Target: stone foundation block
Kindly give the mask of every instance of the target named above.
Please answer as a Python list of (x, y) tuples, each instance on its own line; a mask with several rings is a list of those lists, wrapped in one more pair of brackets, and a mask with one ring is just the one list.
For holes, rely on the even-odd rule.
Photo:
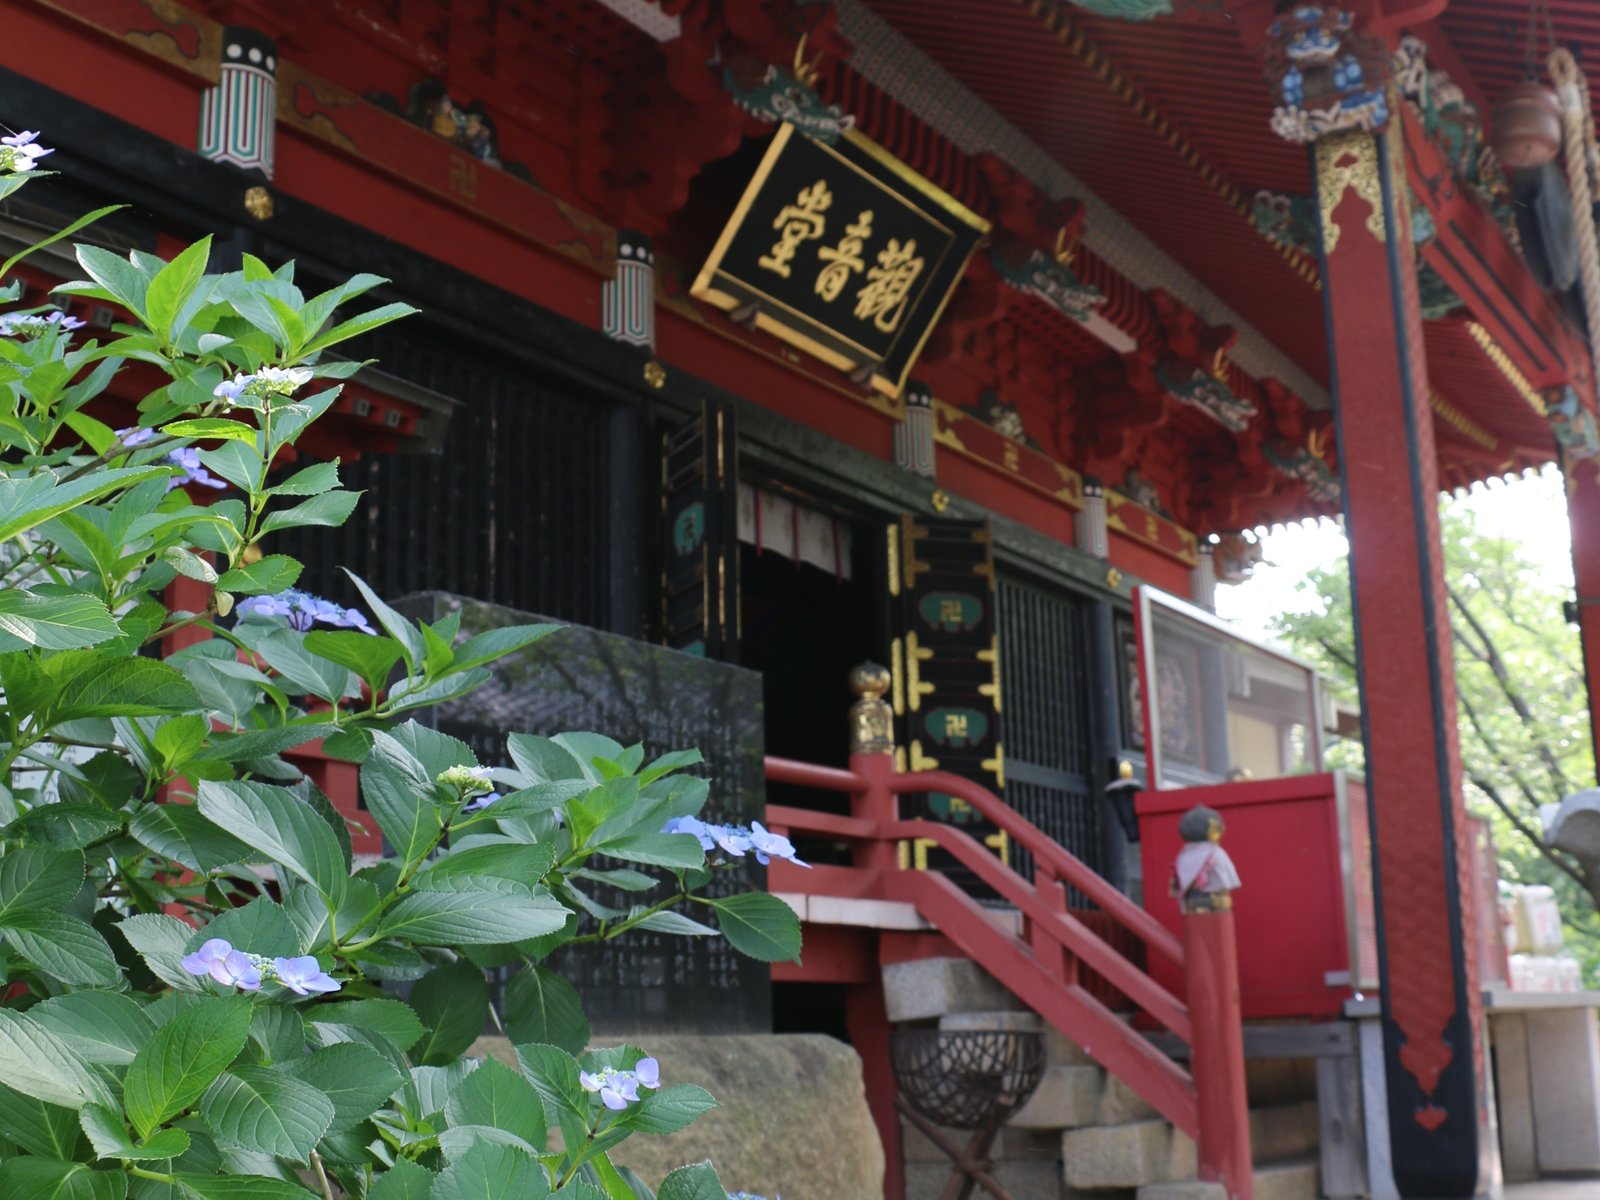
[(1254, 1109), (1250, 1112), (1251, 1146), (1255, 1162), (1262, 1163), (1299, 1158), (1315, 1153), (1320, 1143), (1319, 1110), (1315, 1100), (1296, 1104)]
[(1320, 1194), (1318, 1164), (1315, 1159), (1275, 1164), (1258, 1167), (1254, 1172), (1254, 1200), (1316, 1200)]
[(902, 1022), (944, 1017), (949, 1014), (1022, 1010), (1021, 1002), (969, 959), (933, 958), (910, 962), (890, 964), (882, 970), (888, 1020)]
[[(632, 1168), (653, 1188), (676, 1166), (711, 1159), (726, 1189), (768, 1196), (827, 1197), (831, 1200), (882, 1200), (885, 1158), (865, 1096), (860, 1058), (848, 1045), (823, 1035), (673, 1035), (652, 1035), (646, 1044), (659, 1063), (664, 1084), (697, 1084), (711, 1093), (721, 1105), (671, 1137), (634, 1136), (610, 1153), (615, 1164)], [(516, 1068), (515, 1052), (506, 1038), (483, 1037), (468, 1050), (475, 1058), (492, 1056)]]
[(1227, 1191), (1222, 1184), (1191, 1180), (1147, 1185), (1137, 1190), (1137, 1200), (1228, 1200)]
[(1160, 1119), (1113, 1126), (1099, 1126), (1068, 1131), (1063, 1137), (1064, 1178), (1071, 1187), (1081, 1189), (1141, 1187), (1148, 1184), (1179, 1181), (1194, 1177), (1196, 1166), (1195, 1143)]
[(1112, 1126), (1150, 1119), (1158, 1116), (1157, 1111), (1121, 1080), (1107, 1073), (1105, 1077), (1105, 1085), (1101, 1093), (1098, 1111), (1095, 1120), (1096, 1124)]
[(1104, 1073), (1097, 1068), (1089, 1066), (1052, 1066), (1047, 1068), (1035, 1093), (1026, 1105), (1010, 1118), (1009, 1125), (1018, 1129), (1051, 1130), (1074, 1128), (1095, 1123), (1100, 1105)]
[[(1007, 1160), (996, 1162), (992, 1170), (994, 1177), (1015, 1200), (1062, 1200), (1063, 1188), (1059, 1164), (1053, 1161), (1021, 1161)], [(949, 1180), (950, 1174), (949, 1164), (917, 1163), (908, 1162), (906, 1166), (906, 1200), (938, 1200)], [(974, 1196), (988, 1196), (980, 1187), (975, 1189)]]

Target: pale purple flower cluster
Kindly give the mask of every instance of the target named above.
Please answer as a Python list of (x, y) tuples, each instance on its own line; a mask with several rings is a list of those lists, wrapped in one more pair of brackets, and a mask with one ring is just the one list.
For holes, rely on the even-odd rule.
[(460, 811), (465, 814), (478, 812), (490, 806), (500, 800), (503, 796), (498, 792), (490, 792), (475, 798), (464, 805)]
[(64, 331), (73, 331), (84, 327), (85, 322), (60, 310), (54, 310), (47, 312), (0, 315), (0, 336), (13, 336), (40, 337), (56, 327)]
[(660, 1088), (659, 1063), (653, 1058), (647, 1057), (640, 1060), (630, 1072), (607, 1067), (596, 1073), (580, 1071), (580, 1084), (586, 1092), (598, 1094), (605, 1107), (612, 1110), (623, 1110), (628, 1104), (640, 1101), (639, 1088), (654, 1090)]
[(226, 986), (236, 987), (246, 991), (259, 991), (264, 982), (276, 982), (302, 996), (338, 991), (342, 985), (324, 972), (314, 956), (267, 958), (236, 949), (226, 939), (214, 938), (206, 941), (199, 950), (182, 959), (184, 969), (195, 976), (207, 976)]
[[(766, 1200), (766, 1197), (744, 1191), (726, 1192), (727, 1200)], [(775, 1194), (772, 1200), (781, 1200), (781, 1196)]]
[(0, 138), (0, 171), (23, 173), (33, 170), (37, 164), (37, 160), (53, 152), (54, 150), (37, 145), (36, 140), (39, 135), (37, 131), (23, 131), (18, 133)]
[(765, 866), (774, 858), (810, 869), (809, 865), (798, 859), (794, 845), (786, 836), (769, 831), (759, 822), (752, 822), (751, 827), (706, 823), (693, 816), (682, 816), (668, 821), (661, 832), (669, 834), (687, 834), (697, 837), (705, 850), (719, 849), (733, 857), (741, 857), (753, 851), (758, 862)]
[(230, 406), (238, 403), (244, 395), (263, 397), (274, 395), (288, 395), (313, 378), (311, 370), (306, 368), (261, 367), (256, 373), (239, 373), (230, 380), (223, 380), (214, 389), (213, 395)]
[(181, 447), (168, 453), (167, 462), (183, 471), (181, 475), (175, 476), (168, 482), (167, 491), (192, 484), (219, 490), (229, 487), (226, 481), (209, 473), (201, 463), (198, 450), (193, 447)]
[[(219, 490), (229, 487), (226, 481), (213, 475), (203, 466), (197, 449), (188, 446), (175, 449), (167, 453), (166, 462), (179, 470), (182, 474), (175, 475), (168, 481), (167, 490), (192, 484)], [(156, 429), (132, 427), (115, 431), (123, 447), (134, 448), (146, 444), (158, 436)]]
[(277, 594), (252, 597), (240, 603), (235, 610), (241, 615), (255, 614), (262, 616), (285, 618), (290, 627), (302, 632), (308, 630), (316, 623), (357, 630), (370, 635), (376, 634), (364, 614), (353, 608), (346, 608), (335, 603), (296, 589), (288, 589)]

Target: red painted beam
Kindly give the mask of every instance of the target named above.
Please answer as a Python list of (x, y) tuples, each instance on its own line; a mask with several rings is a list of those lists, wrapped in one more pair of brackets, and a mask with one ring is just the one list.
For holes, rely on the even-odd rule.
[(1501, 228), (1462, 183), (1408, 106), (1400, 105), (1406, 178), (1433, 220), (1439, 236), (1421, 249), (1423, 258), (1459, 296), (1478, 323), (1485, 327), (1533, 386), (1541, 388), (1572, 383), (1592, 404), (1593, 388), (1588, 345), (1535, 280)]

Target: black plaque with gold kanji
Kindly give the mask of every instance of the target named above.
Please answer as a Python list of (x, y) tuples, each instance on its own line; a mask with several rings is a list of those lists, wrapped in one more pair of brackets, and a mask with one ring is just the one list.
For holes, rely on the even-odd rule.
[(755, 323), (841, 369), (858, 372), (886, 395), (896, 395), (989, 224), (856, 131), (828, 146), (785, 124), (774, 136), (764, 158), (693, 287), (692, 294), (730, 311), (746, 311)]
[[(992, 536), (988, 522), (906, 516), (888, 529), (891, 602), (898, 618), (899, 635), (891, 644), (892, 694), (904, 770), (947, 770), (1001, 795), (1004, 787), (1004, 759), (1000, 736), (1001, 689)], [(1006, 836), (958, 797), (936, 793), (904, 797), (903, 815), (957, 825), (1007, 860)], [(991, 896), (970, 871), (933, 846), (912, 843), (901, 850), (907, 866), (940, 869), (975, 896)]]

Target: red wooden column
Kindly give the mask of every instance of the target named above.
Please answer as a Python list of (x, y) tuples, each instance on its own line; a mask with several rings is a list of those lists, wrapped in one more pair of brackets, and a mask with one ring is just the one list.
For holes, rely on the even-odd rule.
[(1403, 1196), (1471, 1197), (1477, 1184), (1479, 1157), (1480, 1008), (1462, 884), (1469, 877), (1449, 623), (1445, 606), (1437, 503), (1439, 484), (1403, 169), (1391, 156), (1394, 136), (1351, 131), (1328, 135), (1314, 144), (1313, 159), (1321, 212), (1326, 308), (1334, 368), (1335, 410), (1351, 565), (1379, 909), (1387, 1088), (1395, 1182)]
[(1598, 765), (1600, 761), (1600, 458), (1563, 462), (1576, 587), (1576, 617), (1581, 633), (1583, 658), (1591, 718), (1591, 735)]

